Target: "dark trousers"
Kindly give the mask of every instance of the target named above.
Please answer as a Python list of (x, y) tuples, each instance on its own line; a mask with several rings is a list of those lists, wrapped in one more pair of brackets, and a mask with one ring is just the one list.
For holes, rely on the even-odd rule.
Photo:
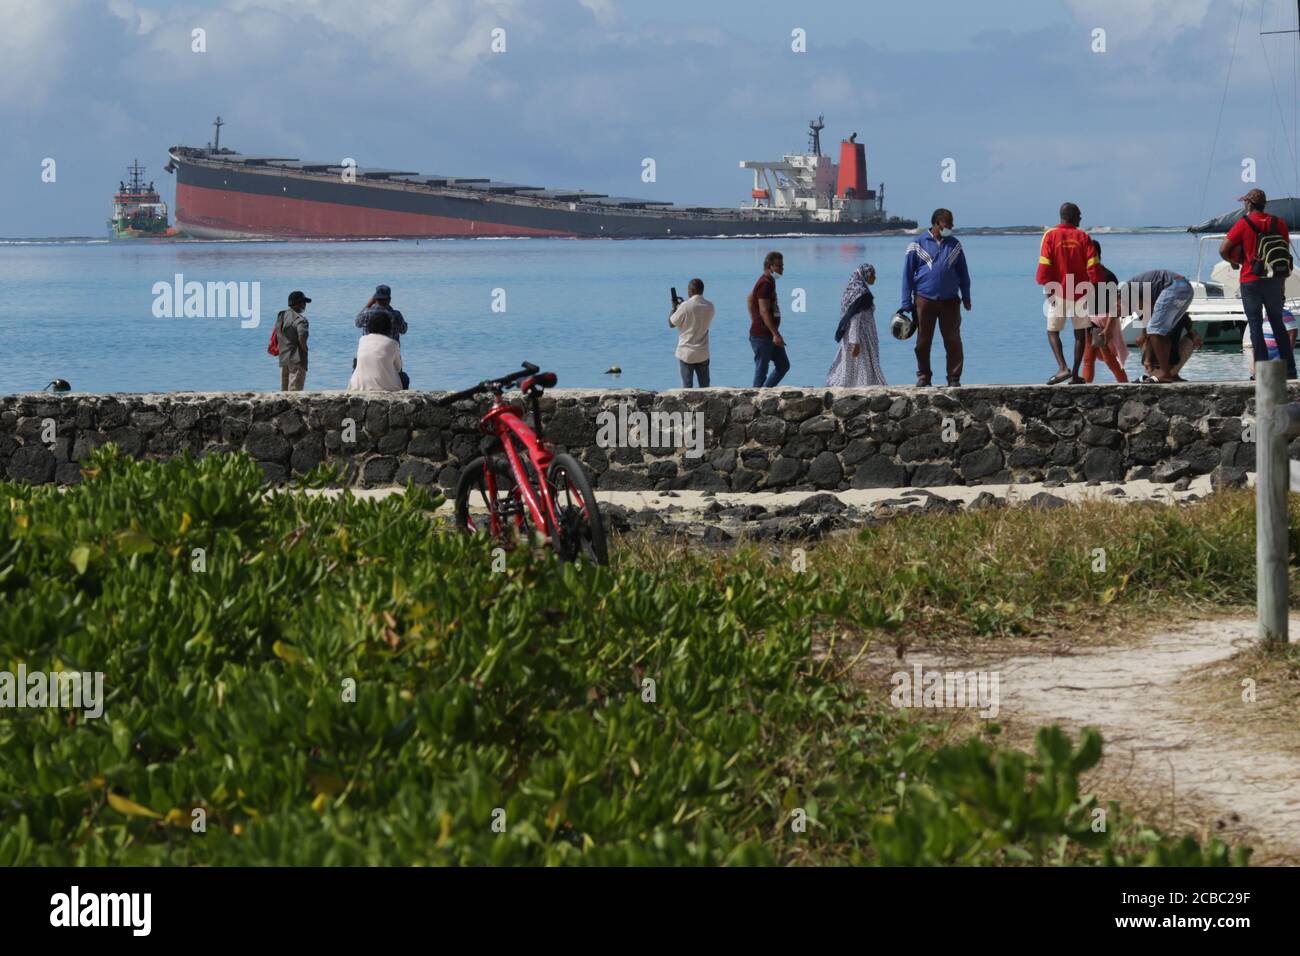
[[(790, 364), (784, 346), (775, 346), (772, 336), (750, 336), (750, 342), (754, 353), (755, 363), (754, 387), (776, 387), (789, 370)], [(769, 365), (773, 366), (772, 371), (768, 374)]]
[(679, 370), (683, 388), (691, 388), (693, 376), (698, 383), (698, 387), (708, 388), (710, 384), (709, 359), (696, 363), (688, 363), (679, 359)]
[(932, 377), (930, 354), (936, 324), (937, 322), (945, 349), (947, 378), (951, 382), (959, 381), (963, 370), (964, 356), (960, 332), (961, 316), (959, 299), (933, 300), (917, 295), (915, 299), (915, 310), (917, 325), (915, 352), (917, 359), (917, 379), (928, 384)]
[(1269, 360), (1269, 352), (1264, 340), (1263, 321), (1266, 312), (1279, 352), (1279, 358), (1286, 363), (1288, 378), (1297, 378), (1297, 372), (1294, 354), (1284, 322), (1284, 278), (1270, 278), (1241, 283), (1240, 288), (1243, 310), (1246, 316), (1256, 363)]

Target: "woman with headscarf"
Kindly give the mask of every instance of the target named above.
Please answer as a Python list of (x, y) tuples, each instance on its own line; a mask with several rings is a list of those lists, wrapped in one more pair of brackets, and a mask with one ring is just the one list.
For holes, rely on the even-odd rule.
[(861, 387), (887, 384), (879, 362), (879, 341), (875, 322), (874, 299), (869, 287), (876, 279), (875, 267), (865, 262), (854, 271), (842, 296), (841, 317), (835, 336), (839, 349), (828, 373), (827, 387)]

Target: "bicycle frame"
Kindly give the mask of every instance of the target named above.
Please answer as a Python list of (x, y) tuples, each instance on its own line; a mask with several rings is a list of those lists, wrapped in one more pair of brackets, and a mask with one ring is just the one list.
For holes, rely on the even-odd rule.
[[(501, 444), (515, 482), (534, 527), (543, 531), (550, 538), (558, 532), (558, 522), (546, 475), (554, 456), (552, 452), (509, 402), (497, 393), (491, 407), (481, 420), (480, 429), (497, 438)], [(536, 494), (524, 468), (523, 461), (513, 439), (521, 443), (537, 474), (540, 497)], [(488, 461), (484, 460), (485, 480), (489, 493), (494, 501), (497, 493), (495, 476)], [(501, 531), (497, 516), (494, 511), (491, 515), (492, 533), (497, 536)], [(516, 516), (516, 524), (521, 525), (523, 515)]]

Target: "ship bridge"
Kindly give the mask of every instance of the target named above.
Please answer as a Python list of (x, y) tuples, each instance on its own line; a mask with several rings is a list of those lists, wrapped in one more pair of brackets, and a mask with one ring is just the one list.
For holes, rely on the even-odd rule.
[(738, 167), (753, 171), (752, 203), (741, 209), (774, 215), (798, 212), (817, 221), (856, 221), (883, 216), (883, 186), (881, 196), (866, 187), (865, 145), (857, 142), (856, 132), (841, 142), (840, 164), (820, 152), (820, 131), (824, 128), (823, 117), (809, 123), (809, 151), (805, 153), (787, 153), (778, 161), (741, 160)]

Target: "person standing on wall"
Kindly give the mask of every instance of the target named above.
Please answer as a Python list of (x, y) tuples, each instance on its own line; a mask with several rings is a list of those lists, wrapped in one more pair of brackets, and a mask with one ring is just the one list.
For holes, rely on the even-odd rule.
[(930, 356), (936, 322), (945, 348), (947, 384), (954, 387), (959, 386), (964, 364), (964, 354), (960, 331), (962, 306), (969, 312), (972, 307), (968, 265), (960, 242), (953, 236), (954, 218), (950, 210), (940, 208), (933, 211), (930, 230), (908, 245), (903, 268), (902, 310), (914, 310), (916, 325), (917, 388), (931, 386), (932, 374)]
[(1220, 246), (1220, 256), (1240, 272), (1240, 294), (1247, 321), (1256, 362), (1268, 361), (1269, 351), (1263, 331), (1263, 320), (1266, 313), (1280, 357), (1286, 362), (1288, 378), (1297, 378), (1297, 372), (1294, 354), (1284, 322), (1284, 285), (1293, 268), (1288, 227), (1284, 219), (1264, 212), (1267, 202), (1264, 190), (1254, 188), (1238, 199), (1244, 204), (1244, 216), (1234, 224)]
[[(783, 275), (783, 255), (774, 251), (768, 253), (764, 260), (764, 273), (756, 282), (747, 300), (751, 322), (749, 338), (755, 361), (754, 387), (776, 387), (790, 368), (784, 340), (779, 331), (781, 317), (776, 288), (776, 276)], [(769, 364), (773, 370), (768, 373)]]
[(308, 342), (309, 324), (304, 314), (307, 303), (313, 301), (300, 291), (293, 291), (288, 298), (288, 308), (277, 313), (275, 333), (281, 377), (281, 391), (303, 391), (308, 364)]
[(873, 265), (864, 262), (855, 269), (842, 296), (840, 320), (834, 337), (840, 346), (827, 375), (826, 387), (858, 387), (881, 386), (887, 383), (879, 362), (879, 343), (875, 322), (874, 299), (870, 286), (876, 282), (876, 272)]
[[(1076, 204), (1067, 201), (1059, 208), (1060, 223), (1045, 233), (1041, 242), (1036, 278), (1038, 284), (1044, 286), (1048, 341), (1059, 369), (1046, 383), (1052, 385), (1067, 381), (1073, 384), (1084, 384), (1085, 380), (1080, 373), (1092, 324), (1089, 302), (1095, 288), (1103, 282), (1099, 258), (1087, 233), (1080, 228), (1081, 212)], [(1072, 368), (1067, 368), (1060, 333), (1069, 322), (1073, 327), (1075, 343)]]
[(704, 283), (700, 278), (693, 278), (687, 284), (688, 298), (678, 305), (668, 319), (669, 326), (678, 329), (678, 343), (675, 354), (677, 359), (683, 388), (691, 388), (693, 378), (700, 388), (708, 388), (710, 384), (709, 363), (709, 328), (715, 313), (714, 305), (703, 297)]

